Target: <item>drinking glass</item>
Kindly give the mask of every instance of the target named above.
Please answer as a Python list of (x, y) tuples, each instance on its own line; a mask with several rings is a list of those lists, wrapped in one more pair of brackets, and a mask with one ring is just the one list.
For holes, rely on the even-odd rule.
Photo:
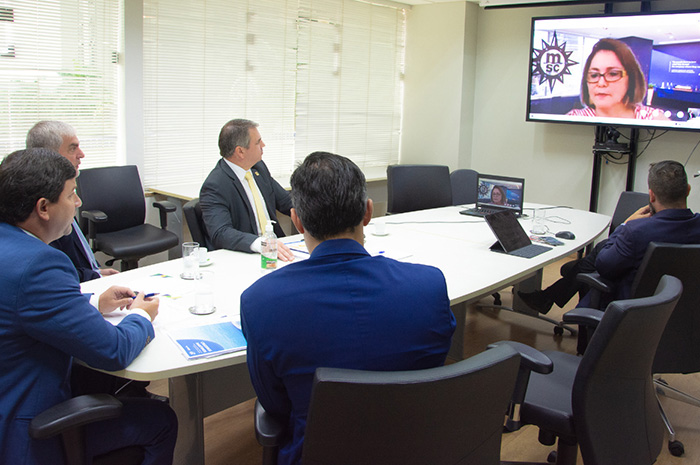
[(183, 271), (180, 278), (191, 280), (194, 279), (199, 275), (199, 250), (198, 252), (199, 244), (196, 242), (184, 242), (182, 245)]
[(214, 304), (214, 274), (210, 271), (201, 271), (195, 279), (195, 301), (193, 306), (189, 308), (189, 311), (194, 314), (201, 315), (211, 314), (217, 310)]

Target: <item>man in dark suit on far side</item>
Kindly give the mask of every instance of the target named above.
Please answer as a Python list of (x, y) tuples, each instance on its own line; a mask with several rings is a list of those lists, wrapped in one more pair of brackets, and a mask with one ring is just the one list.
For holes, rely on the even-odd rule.
[[(219, 146), (221, 158), (203, 184), (200, 193), (200, 203), (210, 247), (217, 249), (222, 248), (250, 253), (261, 253), (261, 237), (268, 222), (275, 221), (274, 230), (278, 237), (285, 236), (277, 221), (276, 210), (289, 216), (291, 208), (291, 200), (289, 194), (271, 175), (262, 158), (264, 143), (257, 128), (258, 124), (246, 119), (235, 119), (226, 123), (220, 131)], [(278, 241), (278, 257), (285, 261), (292, 261), (294, 256), (290, 249)]]

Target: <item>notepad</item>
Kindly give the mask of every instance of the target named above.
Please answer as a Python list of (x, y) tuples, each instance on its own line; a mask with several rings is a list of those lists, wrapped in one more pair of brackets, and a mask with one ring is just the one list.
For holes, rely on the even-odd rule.
[(231, 321), (201, 326), (191, 327), (184, 327), (167, 331), (170, 337), (180, 349), (184, 355), (188, 360), (214, 356), (239, 351), (246, 349), (247, 343), (243, 334)]
[(292, 251), (295, 257), (303, 259), (308, 258), (310, 254), (306, 245), (305, 241), (303, 239), (301, 240), (292, 241), (288, 242), (284, 242), (287, 247)]

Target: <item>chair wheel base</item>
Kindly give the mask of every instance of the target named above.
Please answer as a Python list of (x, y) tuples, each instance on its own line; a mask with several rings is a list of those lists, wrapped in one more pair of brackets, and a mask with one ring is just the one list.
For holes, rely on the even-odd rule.
[(562, 336), (564, 332), (564, 328), (560, 326), (555, 326), (553, 330), (555, 335), (560, 336)]
[(670, 452), (673, 456), (679, 457), (683, 455), (684, 453), (684, 446), (682, 442), (675, 440), (673, 441), (669, 441), (668, 446), (668, 448)]

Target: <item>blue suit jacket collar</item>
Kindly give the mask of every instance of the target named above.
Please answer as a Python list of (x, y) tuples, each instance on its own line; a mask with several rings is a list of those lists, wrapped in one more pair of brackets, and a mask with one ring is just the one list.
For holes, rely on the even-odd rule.
[(350, 239), (330, 239), (322, 242), (313, 250), (310, 259), (321, 259), (341, 254), (345, 255), (352, 254), (350, 255), (366, 256), (370, 255), (361, 244), (354, 240)]
[(666, 209), (658, 212), (653, 216), (657, 216), (659, 218), (682, 219), (686, 219), (690, 218), (694, 216), (693, 212), (690, 209), (687, 208), (683, 209)]

